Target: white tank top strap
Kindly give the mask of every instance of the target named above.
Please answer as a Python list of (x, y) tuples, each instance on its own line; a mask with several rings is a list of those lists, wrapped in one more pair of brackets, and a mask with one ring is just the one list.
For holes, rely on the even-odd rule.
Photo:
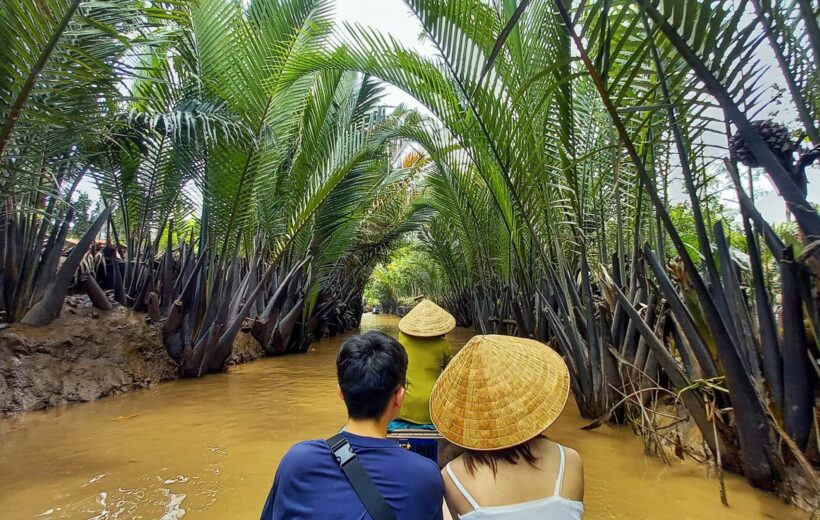
[(554, 488), (554, 496), (560, 496), (563, 480), (565, 468), (565, 450), (563, 446), (557, 443), (555, 444), (559, 447), (560, 457), (560, 463), (558, 472)]
[(445, 467), (447, 472), (451, 479), (465, 499), (469, 502), (473, 509), (479, 509), (479, 505), (462, 484), (456, 476), (452, 470), (449, 463)]

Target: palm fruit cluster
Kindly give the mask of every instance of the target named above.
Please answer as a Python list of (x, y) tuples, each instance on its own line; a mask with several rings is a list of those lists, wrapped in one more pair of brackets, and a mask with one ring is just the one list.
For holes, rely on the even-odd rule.
[[(793, 154), (798, 148), (797, 144), (790, 136), (787, 127), (771, 120), (757, 120), (751, 124), (764, 141), (784, 165), (791, 165), (793, 161)], [(729, 148), (732, 159), (750, 167), (757, 167), (762, 166), (752, 152), (739, 132), (737, 132), (729, 139)]]

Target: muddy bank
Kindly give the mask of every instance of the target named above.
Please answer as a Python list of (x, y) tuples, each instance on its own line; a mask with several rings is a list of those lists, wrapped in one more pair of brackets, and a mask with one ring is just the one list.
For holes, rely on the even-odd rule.
[(265, 353), (262, 347), (257, 340), (252, 337), (250, 333), (240, 332), (234, 341), (231, 355), (228, 359), (227, 364), (229, 366), (242, 364), (265, 357)]
[[(0, 415), (17, 413), (47, 408), (63, 404), (89, 401), (142, 388), (179, 377), (177, 366), (166, 352), (158, 326), (147, 324), (144, 316), (119, 307), (109, 311), (97, 311), (81, 299), (68, 300), (61, 317), (48, 326), (39, 328), (13, 324), (0, 332)], [(229, 364), (238, 364), (258, 359), (264, 352), (248, 334), (239, 333)]]

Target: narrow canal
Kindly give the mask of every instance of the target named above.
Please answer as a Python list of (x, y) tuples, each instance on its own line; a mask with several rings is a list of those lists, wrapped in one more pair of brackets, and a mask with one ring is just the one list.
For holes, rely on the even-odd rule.
[[(266, 359), (232, 369), (226, 374), (175, 382), (97, 402), (54, 409), (0, 421), (0, 517), (7, 519), (241, 519), (257, 519), (279, 460), (291, 444), (302, 439), (327, 437), (345, 421), (343, 406), (337, 397), (334, 365), (335, 353), (344, 336), (317, 342), (308, 354)], [(644, 457), (640, 439), (627, 430), (604, 427), (589, 432), (578, 429), (586, 423), (570, 405), (559, 420), (549, 431), (554, 440), (579, 450), (585, 460), (587, 519), (672, 520), (703, 519), (806, 519), (808, 515), (746, 485), (739, 477), (727, 476), (728, 509), (720, 504), (718, 484), (703, 466), (688, 462), (667, 466), (654, 457)], [(396, 318), (365, 314), (361, 328), (396, 333)], [(455, 347), (462, 346), (472, 332), (459, 329), (449, 336)]]

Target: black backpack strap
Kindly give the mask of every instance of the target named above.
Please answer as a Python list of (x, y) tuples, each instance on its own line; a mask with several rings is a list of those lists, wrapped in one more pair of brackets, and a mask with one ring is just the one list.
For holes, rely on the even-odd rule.
[(326, 441), (330, 447), (334, 456), (373, 520), (396, 520), (395, 514), (385, 501), (383, 497), (361, 464), (345, 436), (339, 433)]

